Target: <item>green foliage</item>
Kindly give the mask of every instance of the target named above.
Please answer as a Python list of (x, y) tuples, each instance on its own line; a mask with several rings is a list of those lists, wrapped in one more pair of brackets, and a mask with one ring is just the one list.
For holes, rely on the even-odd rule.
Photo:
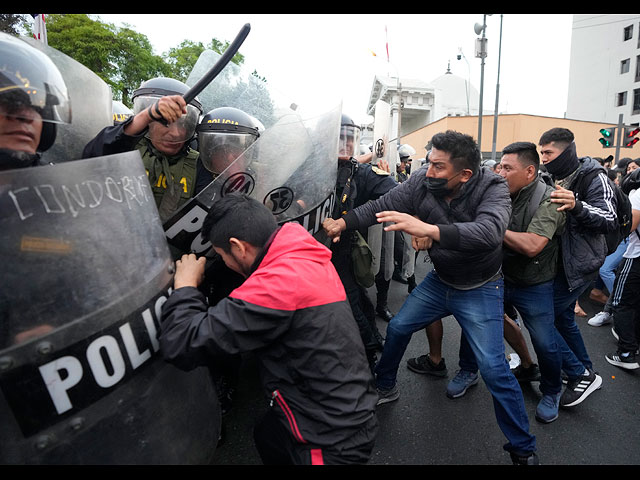
[[(47, 14), (47, 32), (49, 45), (64, 53), (89, 68), (111, 86), (114, 99), (119, 100), (131, 107), (131, 93), (144, 81), (158, 76), (170, 77), (184, 82), (188, 76), (202, 51), (210, 49), (222, 54), (230, 44), (213, 38), (209, 45), (205, 46), (200, 42), (185, 40), (178, 46), (161, 55), (156, 55), (146, 35), (135, 32), (128, 23), (120, 26), (102, 22), (99, 17), (94, 19), (85, 14)], [(243, 55), (237, 53), (231, 61), (239, 65), (245, 61)], [(7, 20), (7, 25), (14, 25), (18, 21), (12, 18)]]

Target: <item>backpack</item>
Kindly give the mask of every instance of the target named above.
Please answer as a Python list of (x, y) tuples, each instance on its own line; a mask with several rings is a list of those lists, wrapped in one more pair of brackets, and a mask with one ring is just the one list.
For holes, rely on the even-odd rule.
[[(605, 234), (604, 233), (607, 245), (607, 255), (612, 254), (623, 240), (627, 238), (631, 232), (632, 218), (632, 210), (630, 201), (628, 197), (619, 186), (606, 177), (614, 192), (614, 196), (616, 201), (616, 211), (618, 222), (617, 228), (612, 231)], [(602, 170), (596, 169), (585, 174), (581, 181), (581, 186), (588, 186), (595, 176), (599, 174)]]

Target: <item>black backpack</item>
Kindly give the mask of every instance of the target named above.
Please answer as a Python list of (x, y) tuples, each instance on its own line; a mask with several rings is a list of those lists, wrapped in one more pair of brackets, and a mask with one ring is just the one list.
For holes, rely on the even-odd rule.
[[(628, 197), (621, 188), (605, 175), (607, 181), (611, 186), (613, 190), (616, 203), (616, 211), (618, 222), (618, 227), (614, 230), (605, 234), (607, 246), (607, 256), (615, 252), (621, 242), (628, 237), (631, 232), (632, 220), (632, 210), (630, 201)], [(604, 171), (599, 169), (595, 169), (587, 173), (582, 177), (580, 187), (588, 187), (595, 176)], [(586, 198), (583, 194), (582, 198)]]

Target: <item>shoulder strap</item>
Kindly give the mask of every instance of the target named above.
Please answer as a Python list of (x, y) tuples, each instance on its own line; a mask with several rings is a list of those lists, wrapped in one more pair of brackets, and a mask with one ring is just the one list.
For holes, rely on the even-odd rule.
[(546, 184), (539, 176), (536, 181), (537, 182), (533, 193), (529, 200), (527, 214), (527, 218), (531, 219), (535, 214), (535, 212), (538, 208), (546, 190)]

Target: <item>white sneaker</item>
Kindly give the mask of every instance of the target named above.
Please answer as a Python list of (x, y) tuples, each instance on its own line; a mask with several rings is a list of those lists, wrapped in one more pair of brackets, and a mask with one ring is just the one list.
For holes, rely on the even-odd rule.
[(608, 312), (602, 311), (593, 316), (587, 323), (592, 326), (596, 326), (596, 327), (611, 323), (613, 319), (612, 315)]

